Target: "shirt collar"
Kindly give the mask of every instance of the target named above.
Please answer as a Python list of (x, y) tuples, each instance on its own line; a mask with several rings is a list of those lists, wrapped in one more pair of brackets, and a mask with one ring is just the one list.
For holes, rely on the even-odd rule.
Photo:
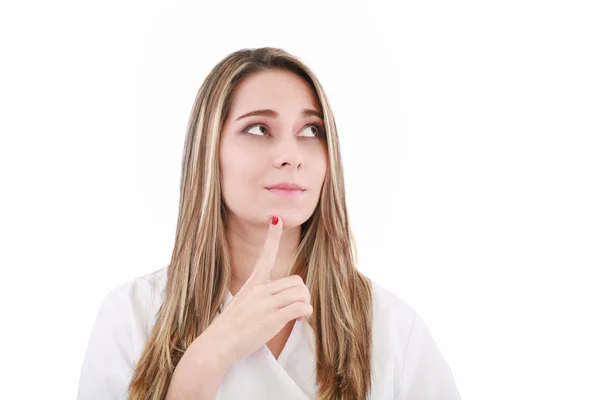
[(220, 311), (222, 312), (228, 304), (232, 301), (233, 297), (229, 289), (230, 288), (227, 288), (226, 295), (226, 297), (222, 305), (221, 306)]

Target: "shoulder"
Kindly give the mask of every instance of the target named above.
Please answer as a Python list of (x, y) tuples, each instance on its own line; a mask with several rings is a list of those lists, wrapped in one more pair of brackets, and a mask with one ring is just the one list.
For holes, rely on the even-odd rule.
[(167, 271), (167, 267), (163, 267), (151, 273), (134, 278), (115, 287), (111, 290), (112, 292), (123, 291), (138, 295), (151, 294), (158, 292), (164, 291), (166, 283)]
[(413, 307), (395, 293), (370, 279), (372, 287), (373, 328), (373, 337), (378, 339), (380, 343), (384, 343), (388, 346), (393, 346), (396, 352), (402, 351), (401, 347), (406, 347), (419, 316)]
[(392, 291), (371, 280), (372, 287), (373, 309), (373, 331), (377, 333), (386, 332), (393, 333), (393, 340), (399, 345), (407, 342), (410, 336), (418, 316), (414, 308)]
[(395, 319), (398, 323), (410, 326), (413, 322), (416, 315), (415, 311), (408, 303), (393, 292), (370, 279), (372, 285), (373, 301), (373, 309), (374, 313), (389, 318)]
[(387, 329), (392, 330), (400, 344), (408, 344), (409, 339), (412, 345), (422, 337), (431, 335), (427, 324), (414, 308), (396, 294), (371, 280), (373, 291), (373, 311), (374, 323), (378, 329)]
[(142, 276), (140, 276), (123, 283), (118, 286), (111, 289), (106, 296), (127, 297), (132, 304), (137, 305), (158, 299), (162, 300), (166, 286), (167, 272), (167, 266), (150, 273)]
[(391, 291), (371, 280), (373, 297), (373, 373), (380, 390), (385, 392), (385, 397), (392, 397), (396, 399), (460, 399), (450, 369), (440, 351), (426, 323), (416, 311), (407, 302)]
[(126, 313), (132, 324), (133, 334), (141, 339), (147, 339), (154, 324), (156, 316), (163, 300), (167, 277), (167, 267), (164, 267), (151, 273), (137, 277), (122, 284), (110, 290), (106, 296), (104, 302), (104, 306), (114, 307), (115, 313)]
[(149, 336), (162, 300), (166, 281), (167, 266), (152, 273), (131, 280), (109, 290), (105, 296), (97, 312), (88, 343), (81, 369), (79, 381), (78, 399), (126, 398), (126, 392), (137, 361)]
[(106, 294), (97, 312), (92, 334), (102, 331), (117, 341), (130, 341), (134, 353), (145, 343), (151, 331), (164, 296), (166, 286), (167, 266), (151, 273), (137, 277), (110, 289)]

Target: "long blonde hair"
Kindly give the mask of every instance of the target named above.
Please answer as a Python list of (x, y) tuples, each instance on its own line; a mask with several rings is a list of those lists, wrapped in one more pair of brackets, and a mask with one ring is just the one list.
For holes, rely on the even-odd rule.
[(221, 193), (218, 153), (221, 130), (229, 112), (233, 93), (240, 80), (259, 71), (282, 69), (295, 73), (306, 81), (315, 92), (323, 111), (328, 155), (328, 166), (319, 201), (312, 215), (301, 227), (301, 236), (291, 273), (301, 275), (310, 291), (314, 312), (307, 321), (315, 334), (316, 378), (319, 399), (367, 399), (371, 388), (372, 294), (371, 281), (357, 270), (355, 242), (349, 224), (345, 195), (343, 172), (335, 121), (324, 90), (313, 73), (299, 60), (282, 49), (264, 47), (255, 49), (243, 49), (230, 54), (216, 65), (205, 79), (197, 94), (189, 120), (182, 164), (179, 211), (174, 248), (167, 272), (167, 281), (162, 304), (156, 316), (156, 321), (136, 366), (129, 388), (129, 399), (164, 399), (175, 367), (188, 347), (213, 321), (226, 297), (231, 271), (231, 267), (225, 232), (226, 212)]

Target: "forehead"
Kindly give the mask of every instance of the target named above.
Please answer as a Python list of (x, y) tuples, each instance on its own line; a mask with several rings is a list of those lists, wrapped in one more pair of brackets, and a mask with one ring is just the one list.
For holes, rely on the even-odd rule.
[(257, 73), (243, 79), (234, 92), (231, 107), (231, 117), (235, 117), (240, 114), (257, 109), (291, 110), (294, 109), (313, 108), (321, 111), (317, 97), (308, 83), (303, 79), (297, 75), (289, 71), (283, 70), (270, 70)]

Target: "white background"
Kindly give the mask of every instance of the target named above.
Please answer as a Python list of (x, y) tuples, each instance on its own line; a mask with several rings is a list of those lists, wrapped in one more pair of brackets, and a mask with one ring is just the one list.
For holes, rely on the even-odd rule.
[(256, 1), (234, 2), (122, 1), (3, 2), (0, 11), (0, 193), (1, 333), (3, 373), (2, 399), (76, 398), (79, 371), (97, 309), (108, 289), (168, 265), (174, 240), (184, 135), (195, 94), (209, 70), (227, 54), (244, 47), (278, 46), (299, 57), (317, 74), (331, 100), (340, 134), (351, 222), (357, 241), (361, 271), (405, 300), (424, 318), (452, 369), (463, 399), (600, 399), (599, 289), (600, 240), (600, 15), (596, 1), (442, 1), (349, 3)]

